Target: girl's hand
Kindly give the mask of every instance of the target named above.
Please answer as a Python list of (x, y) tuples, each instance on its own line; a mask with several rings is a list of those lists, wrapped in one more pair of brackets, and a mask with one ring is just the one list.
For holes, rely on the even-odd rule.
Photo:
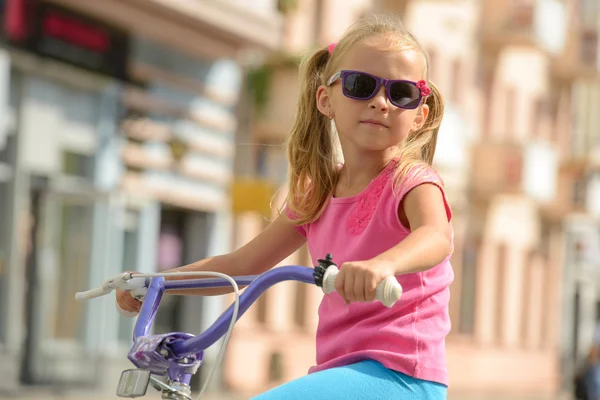
[(139, 312), (142, 304), (143, 303), (133, 297), (130, 292), (125, 291), (118, 289), (116, 291), (116, 301), (120, 308), (125, 311), (130, 312)]
[(117, 303), (122, 310), (129, 312), (139, 312), (142, 304), (140, 301), (132, 297), (130, 293), (119, 289), (116, 289), (116, 299)]
[(378, 284), (386, 278), (395, 274), (393, 266), (389, 263), (381, 262), (373, 260), (365, 261), (348, 262), (341, 265), (339, 274), (337, 276), (334, 285), (337, 291), (347, 304), (353, 301), (362, 302), (372, 302), (375, 298), (376, 289)]

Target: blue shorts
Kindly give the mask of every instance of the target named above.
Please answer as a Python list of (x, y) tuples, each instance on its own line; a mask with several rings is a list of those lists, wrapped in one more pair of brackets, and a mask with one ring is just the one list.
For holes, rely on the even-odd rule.
[(447, 386), (438, 383), (417, 379), (402, 373), (388, 369), (378, 362), (367, 360), (350, 365), (321, 371), (307, 375), (277, 387), (253, 398), (253, 400), (326, 400), (338, 399), (351, 400), (436, 400), (447, 399)]

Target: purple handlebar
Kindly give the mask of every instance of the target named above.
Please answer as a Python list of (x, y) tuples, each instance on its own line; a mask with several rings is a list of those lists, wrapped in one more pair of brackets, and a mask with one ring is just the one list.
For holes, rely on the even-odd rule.
[(139, 337), (147, 336), (154, 321), (159, 304), (165, 289), (165, 282), (164, 277), (154, 277), (151, 281), (135, 325), (133, 337), (134, 341)]
[[(211, 288), (231, 286), (229, 282), (223, 279), (202, 279), (165, 281), (163, 277), (158, 277), (152, 279), (134, 329), (134, 340), (139, 337), (147, 335), (154, 320), (164, 290)], [(312, 284), (316, 283), (313, 276), (314, 269), (302, 266), (285, 266), (270, 270), (260, 275), (250, 276), (232, 277), (239, 286), (249, 285), (240, 297), (239, 309), (237, 319), (241, 317), (244, 313), (268, 288), (279, 282), (290, 280), (294, 280)], [(175, 357), (183, 357), (198, 353), (208, 348), (224, 335), (227, 331), (233, 315), (233, 303), (208, 329), (199, 336), (182, 341), (173, 343), (172, 350)]]

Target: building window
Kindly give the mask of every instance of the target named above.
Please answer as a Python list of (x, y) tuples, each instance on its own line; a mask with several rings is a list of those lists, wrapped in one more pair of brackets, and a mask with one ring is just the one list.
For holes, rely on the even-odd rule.
[(462, 99), (462, 94), (464, 93), (463, 70), (463, 65), (461, 60), (454, 60), (452, 66), (452, 80), (451, 85), (452, 89), (450, 93), (451, 93), (451, 100), (457, 104), (460, 104)]
[[(309, 321), (307, 321), (307, 307), (309, 307), (311, 294), (309, 286), (302, 283), (296, 283), (296, 289), (294, 319), (296, 326), (303, 330), (309, 328)], [(295, 254), (296, 258), (294, 262), (300, 265), (310, 265), (312, 261), (307, 246), (302, 246)]]
[(582, 0), (580, 3), (581, 18), (582, 24), (583, 22), (584, 27), (595, 27), (597, 23), (599, 17), (600, 11), (600, 6), (597, 0)]
[(431, 48), (427, 50), (428, 56), (428, 63), (429, 69), (428, 73), (429, 75), (429, 79), (435, 83), (438, 77), (438, 76), (436, 72), (436, 51), (432, 48)]
[[(595, 117), (595, 123), (591, 129), (592, 137), (592, 144), (595, 148), (600, 149), (600, 116), (595, 110), (591, 115)], [(594, 96), (593, 99), (594, 99), (593, 103), (598, 104), (600, 104), (600, 85), (598, 83), (593, 89)], [(590, 107), (593, 107), (593, 104), (589, 104)], [(600, 54), (599, 56), (599, 66), (600, 64)]]
[(534, 17), (534, 0), (512, 0), (512, 7), (508, 8), (512, 11), (512, 18), (511, 22), (513, 28), (529, 28), (532, 26)]
[[(8, 156), (8, 150), (9, 146), (8, 141), (14, 140), (14, 136), (8, 137), (4, 147), (2, 147), (2, 143), (0, 140), (0, 290), (4, 289), (3, 285), (3, 277), (6, 276), (7, 260), (7, 250), (6, 245), (8, 242), (8, 236), (10, 229), (10, 216), (12, 212), (9, 208), (9, 198), (10, 194), (9, 189), (9, 183), (12, 178), (12, 171), (10, 171), (8, 166), (10, 160)], [(2, 298), (0, 295), (0, 303), (2, 303)], [(2, 334), (2, 330), (0, 327), (0, 335)], [(2, 338), (0, 336), (0, 343), (2, 342)], [(3, 290), (4, 294), (7, 291)], [(0, 324), (2, 320), (0, 317)]]
[(476, 295), (477, 265), (481, 243), (481, 240), (467, 240), (463, 250), (463, 255), (461, 277), (461, 284), (459, 320), (459, 333), (464, 334), (470, 334), (474, 333), (474, 323)]
[(504, 133), (506, 140), (510, 141), (514, 141), (517, 137), (516, 128), (516, 108), (517, 92), (514, 87), (510, 86), (505, 88), (505, 123), (506, 129)]
[[(570, 102), (568, 94), (565, 93), (565, 89), (562, 87), (554, 93), (557, 93), (552, 101), (547, 100), (547, 107), (546, 111), (548, 115), (550, 124), (550, 135), (552, 142), (561, 147), (564, 134), (563, 130), (564, 125), (563, 120), (565, 113), (564, 107), (569, 110)], [(568, 149), (561, 149), (562, 153), (568, 151)]]
[(598, 32), (596, 27), (592, 27), (584, 30), (581, 34), (581, 42), (582, 62), (587, 65), (592, 66), (596, 66), (598, 62), (598, 47), (599, 43)]
[(81, 178), (92, 180), (94, 176), (95, 165), (94, 164), (94, 156), (65, 151), (63, 154), (63, 166), (62, 170), (66, 175)]
[(573, 300), (573, 306), (572, 313), (574, 322), (571, 328), (572, 330), (571, 335), (572, 339), (571, 346), (571, 356), (572, 360), (577, 360), (579, 351), (579, 341), (578, 339), (580, 334), (579, 327), (580, 329), (581, 309), (581, 283), (577, 283), (575, 289)]
[(9, 235), (11, 225), (9, 216), (11, 215), (9, 208), (9, 198), (8, 183), (0, 181), (0, 292), (0, 305), (0, 343), (4, 343), (6, 339), (8, 321), (6, 317), (8, 304), (7, 293), (7, 285), (9, 284), (8, 275), (8, 233)]
[(526, 343), (528, 338), (528, 323), (529, 319), (535, 317), (531, 315), (530, 302), (531, 300), (528, 288), (530, 288), (534, 278), (537, 276), (534, 269), (538, 267), (536, 265), (538, 254), (539, 254), (537, 250), (531, 249), (525, 255), (524, 275), (523, 286), (523, 307), (524, 311), (521, 316), (521, 338), (524, 343)]
[(259, 177), (266, 178), (268, 174), (268, 169), (269, 149), (267, 144), (260, 144), (260, 143), (256, 145), (255, 173)]
[(533, 106), (534, 110), (531, 114), (531, 134), (532, 138), (540, 138), (542, 135), (541, 129), (542, 127), (541, 121), (545, 118), (546, 114), (546, 103), (545, 99), (541, 98), (536, 98), (533, 102)]
[(324, 27), (323, 23), (324, 13), (324, 6), (325, 6), (323, 1), (316, 1), (313, 6), (314, 16), (314, 34), (313, 41), (316, 46), (323, 44)]
[(580, 177), (575, 179), (573, 186), (573, 197), (572, 195), (573, 206), (578, 209), (586, 207), (587, 183), (587, 179), (584, 177)]
[(302, 283), (298, 283), (296, 286), (296, 291), (294, 313), (294, 319), (295, 325), (301, 328), (306, 327), (306, 306), (307, 302), (308, 290), (308, 286)]
[(496, 268), (497, 275), (496, 320), (495, 329), (496, 327), (496, 337), (500, 340), (502, 340), (502, 335), (503, 317), (505, 312), (504, 301), (504, 295), (506, 284), (505, 272), (508, 260), (508, 245), (502, 242), (498, 247), (497, 270)]

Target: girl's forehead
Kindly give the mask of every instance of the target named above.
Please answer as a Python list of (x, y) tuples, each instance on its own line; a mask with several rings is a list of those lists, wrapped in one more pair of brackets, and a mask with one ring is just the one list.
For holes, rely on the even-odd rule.
[(348, 69), (366, 72), (389, 79), (408, 79), (417, 80), (425, 77), (426, 67), (426, 60), (424, 55), (418, 48), (405, 45), (397, 41), (393, 42), (389, 38), (373, 37), (357, 43), (356, 43), (349, 48), (342, 58), (340, 65), (341, 69)]

